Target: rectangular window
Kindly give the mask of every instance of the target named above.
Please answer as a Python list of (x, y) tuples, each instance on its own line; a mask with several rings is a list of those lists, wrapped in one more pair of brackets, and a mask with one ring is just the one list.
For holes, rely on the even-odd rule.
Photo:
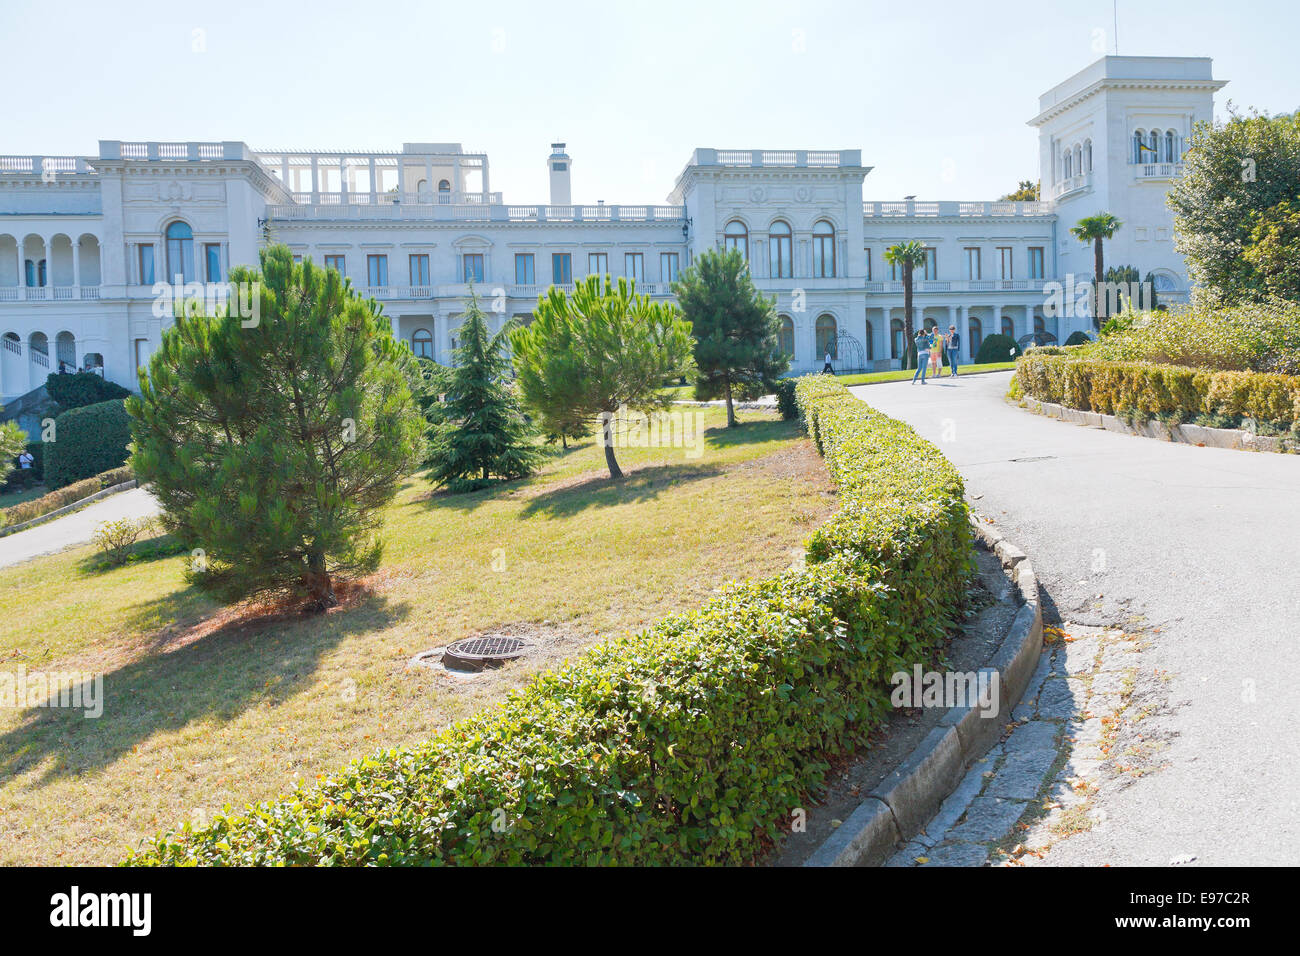
[(568, 284), (572, 282), (572, 258), (570, 253), (554, 253), (552, 257), (552, 283), (557, 284)]
[(409, 258), (410, 274), (410, 284), (414, 287), (426, 287), (430, 285), (429, 258), (428, 254), (410, 254)]
[(925, 248), (925, 258), (923, 278), (927, 280), (932, 280), (937, 279), (937, 251), (933, 248)]
[(967, 247), (965, 250), (967, 266), (967, 280), (979, 280), (981, 277), (981, 249), (974, 247)]
[(895, 262), (890, 262), (890, 281), (901, 281), (901, 275), (902, 269), (900, 265)]
[(468, 283), (480, 283), (484, 281), (484, 254), (467, 253), (462, 256), (463, 262), (463, 282)]
[(295, 254), (293, 257), (294, 264), (301, 265), (304, 257), (300, 254)]
[(373, 287), (382, 287), (388, 285), (388, 261), (386, 255), (367, 255), (367, 270), (368, 286)]
[[(140, 244), (138, 248), (139, 279), (141, 285), (154, 285), (154, 246), (150, 244)], [(32, 285), (31, 276), (29, 275), (28, 285)]]
[(661, 253), (661, 281), (668, 283), (677, 281), (679, 268), (679, 258), (677, 253)]
[(608, 254), (604, 253), (589, 253), (587, 272), (590, 275), (599, 275), (601, 276), (609, 274)]
[(533, 254), (515, 254), (515, 283), (521, 285), (535, 285), (535, 263)]
[(1013, 278), (1013, 270), (1012, 247), (999, 247), (1000, 269), (1000, 273), (999, 278), (1003, 280), (1009, 280)]
[(865, 251), (865, 263), (866, 281), (873, 281), (873, 263), (872, 250), (868, 247)]
[(221, 282), (221, 268), (220, 245), (216, 243), (207, 243), (204, 248), (204, 252), (206, 275), (206, 281), (210, 283)]
[(635, 281), (644, 281), (644, 257), (642, 253), (625, 253), (625, 273), (626, 277)]
[(1029, 277), (1033, 279), (1040, 279), (1044, 277), (1044, 249), (1041, 247), (1029, 247)]
[(337, 271), (342, 278), (346, 276), (344, 255), (326, 255), (324, 258), (324, 264), (327, 269), (331, 268)]

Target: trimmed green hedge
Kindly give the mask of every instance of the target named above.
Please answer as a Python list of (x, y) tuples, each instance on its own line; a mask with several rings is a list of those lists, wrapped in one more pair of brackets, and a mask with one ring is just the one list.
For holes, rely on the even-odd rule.
[(1023, 351), (1014, 338), (1000, 333), (995, 333), (987, 336), (983, 339), (977, 353), (974, 364), (985, 364), (1009, 361), (1021, 355)]
[(132, 479), (134, 474), (131, 468), (123, 466), (65, 486), (39, 497), (5, 508), (0, 508), (0, 528), (8, 527), (34, 519), (71, 504), (105, 489)]
[(47, 443), (45, 454), (45, 480), (52, 490), (124, 465), (128, 457), (127, 446), (131, 439), (129, 420), (123, 400), (112, 400), (63, 412), (55, 418), (55, 441)]
[(1236, 420), (1248, 417), (1286, 430), (1300, 421), (1300, 376), (1242, 371), (1216, 371), (1144, 362), (1107, 361), (1095, 359), (1034, 349), (1018, 360), (1016, 378), (1024, 395), (1078, 409), (1132, 418), (1193, 420), (1198, 416), (1215, 416)]
[(330, 780), (217, 819), (204, 830), (185, 829), (150, 842), (127, 861), (133, 864), (697, 864), (746, 862), (789, 827), (792, 811), (827, 781), (828, 760), (862, 745), (890, 710), (888, 675), (934, 657), (956, 617), (970, 568), (970, 535), (960, 476), (938, 451), (906, 426), (870, 409), (828, 376), (802, 378), (796, 388), (799, 407), (839, 487), (843, 507), (811, 538), (805, 568), (733, 587), (697, 612), (671, 616), (638, 635), (612, 639), (537, 677), (503, 703), (457, 723), (424, 745), (388, 750), (354, 762)]
[(118, 399), (124, 399), (131, 394), (128, 389), (93, 372), (84, 371), (75, 373), (52, 373), (48, 376), (45, 384), (48, 395), (64, 411)]

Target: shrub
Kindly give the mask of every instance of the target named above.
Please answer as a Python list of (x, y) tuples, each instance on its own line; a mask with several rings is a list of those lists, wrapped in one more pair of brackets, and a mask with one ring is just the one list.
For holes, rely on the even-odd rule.
[(1006, 362), (1022, 354), (1022, 350), (1016, 341), (1009, 336), (1001, 334), (991, 334), (983, 339), (975, 360), (975, 364)]
[(93, 372), (78, 372), (71, 374), (50, 373), (45, 383), (47, 392), (52, 400), (57, 403), (61, 411), (65, 411), (113, 400), (124, 399), (131, 394), (129, 390), (118, 384), (108, 380)]
[(123, 401), (113, 400), (64, 412), (56, 416), (54, 441), (48, 443), (46, 450), (45, 473), (46, 483), (53, 490), (123, 465), (128, 457), (127, 445), (131, 440), (129, 420)]
[(800, 415), (796, 397), (796, 379), (784, 378), (777, 380), (774, 387), (777, 409), (783, 420), (788, 421), (794, 420)]
[(101, 523), (92, 534), (92, 542), (98, 549), (104, 561), (111, 566), (121, 566), (127, 562), (138, 539), (155, 526), (155, 520), (152, 518), (126, 519)]
[(132, 473), (130, 467), (123, 467), (64, 486), (41, 497), (0, 510), (0, 527), (10, 526), (34, 519), (81, 500), (100, 491), (132, 479)]
[(1300, 376), (1244, 371), (1214, 371), (1145, 362), (1102, 361), (1091, 357), (1091, 353), (1055, 355), (1034, 349), (1018, 360), (1016, 377), (1024, 394), (1039, 400), (1139, 420), (1159, 417), (1165, 420), (1192, 421), (1201, 416), (1225, 416), (1233, 421), (1248, 418), (1285, 429), (1300, 420)]
[(960, 476), (935, 448), (903, 424), (872, 410), (826, 376), (799, 380), (797, 402), (839, 488), (842, 507), (810, 540), (806, 567), (734, 587), (696, 612), (671, 616), (640, 634), (611, 640), (530, 681), (498, 706), (458, 722), (423, 745), (382, 751), (290, 796), (218, 817), (210, 826), (159, 837), (130, 857), (133, 864), (696, 864), (745, 862), (780, 835), (792, 810), (826, 782), (830, 759), (863, 744), (889, 711), (889, 674), (934, 656), (955, 619), (970, 566), (970, 535)]

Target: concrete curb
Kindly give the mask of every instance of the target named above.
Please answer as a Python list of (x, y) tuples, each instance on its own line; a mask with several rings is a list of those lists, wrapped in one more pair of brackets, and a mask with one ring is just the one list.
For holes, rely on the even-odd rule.
[(0, 538), (44, 523), (62, 516), (112, 494), (132, 489), (137, 486), (137, 479), (130, 480), (111, 486), (84, 498), (22, 523), (0, 529)]
[(809, 867), (877, 866), (894, 853), (896, 844), (911, 839), (923, 828), (962, 779), (968, 767), (997, 741), (1036, 669), (1043, 642), (1042, 612), (1036, 575), (1024, 552), (1003, 538), (996, 528), (972, 514), (970, 518), (977, 544), (996, 554), (1014, 581), (1016, 597), (1021, 606), (989, 664), (980, 671), (996, 671), (1000, 677), (997, 714), (988, 718), (972, 706), (951, 707), (940, 722), (900, 765), (877, 786), (839, 828), (802, 864)]
[(1157, 420), (1131, 424), (1116, 416), (1077, 409), (1056, 403), (1045, 402), (1029, 396), (1023, 396), (1023, 404), (1030, 412), (1066, 422), (1100, 428), (1118, 433), (1198, 446), (1262, 452), (1284, 453), (1297, 450), (1293, 442), (1277, 436), (1262, 436), (1246, 430), (1213, 428), (1191, 424), (1167, 425)]

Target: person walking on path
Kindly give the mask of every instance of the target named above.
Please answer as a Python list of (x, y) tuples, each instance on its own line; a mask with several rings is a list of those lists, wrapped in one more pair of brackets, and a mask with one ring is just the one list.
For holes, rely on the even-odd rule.
[(917, 356), (917, 367), (912, 382), (916, 382), (917, 374), (921, 379), (921, 383), (925, 384), (929, 362), (930, 336), (926, 330), (922, 329), (917, 331), (913, 341)]
[(954, 325), (950, 325), (946, 345), (947, 357), (950, 368), (951, 376), (956, 376), (958, 372), (959, 351), (961, 342), (960, 335)]
[(835, 375), (833, 368), (831, 352), (830, 352), (829, 348), (825, 351), (823, 374), (828, 374)]

